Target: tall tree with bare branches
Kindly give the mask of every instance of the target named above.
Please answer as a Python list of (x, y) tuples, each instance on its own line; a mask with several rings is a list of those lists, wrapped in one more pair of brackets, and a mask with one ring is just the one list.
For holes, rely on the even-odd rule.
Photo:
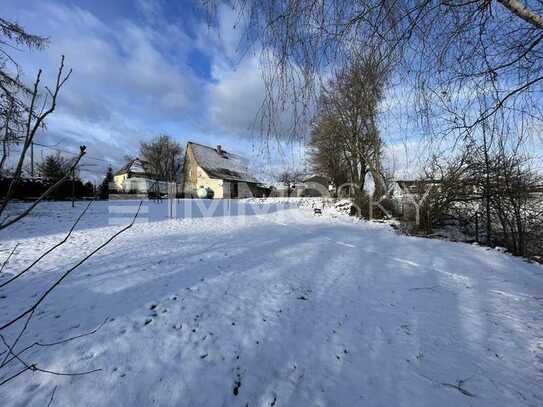
[(140, 145), (140, 155), (146, 166), (146, 171), (158, 180), (174, 182), (181, 167), (181, 162), (183, 150), (180, 144), (167, 135), (161, 135), (156, 137), (150, 142), (142, 142)]
[[(313, 144), (316, 148), (317, 157), (324, 159), (323, 155), (331, 153), (341, 153), (341, 160), (336, 164), (345, 166), (348, 172), (348, 181), (354, 184), (358, 201), (362, 199), (367, 174), (371, 173), (379, 183), (381, 179), (381, 163), (382, 143), (377, 125), (379, 109), (379, 105), (382, 100), (387, 78), (387, 65), (376, 50), (361, 55), (338, 73), (328, 86), (323, 86), (319, 102), (319, 107), (312, 133)], [(332, 151), (324, 149), (333, 147)], [(328, 159), (335, 159), (332, 155)]]
[(327, 176), (332, 182), (337, 187), (347, 183), (349, 179), (349, 167), (344, 152), (344, 147), (341, 136), (337, 133), (339, 129), (335, 121), (330, 118), (324, 117), (317, 115), (312, 125), (309, 145), (310, 149), (310, 163), (314, 172), (318, 174)]
[[(484, 1), (382, 0), (336, 0), (317, 2), (310, 0), (263, 1), (234, 0), (229, 2), (246, 22), (245, 40), (261, 48), (263, 76), (268, 91), (261, 110), (266, 134), (274, 131), (287, 105), (299, 107), (295, 112), (301, 116), (311, 111), (318, 97), (320, 84), (332, 70), (344, 67), (359, 53), (376, 46), (382, 47), (395, 62), (392, 79), (408, 96), (402, 101), (413, 113), (426, 134), (435, 138), (461, 138), (500, 111), (514, 112), (519, 121), (528, 120), (540, 122), (543, 117), (539, 102), (543, 80), (543, 7), (539, 1), (520, 2), (515, 0)], [(486, 88), (493, 101), (482, 111), (477, 110), (476, 95), (471, 91), (476, 87)], [(216, 2), (207, 1), (213, 22)], [(299, 119), (293, 123), (305, 123)]]

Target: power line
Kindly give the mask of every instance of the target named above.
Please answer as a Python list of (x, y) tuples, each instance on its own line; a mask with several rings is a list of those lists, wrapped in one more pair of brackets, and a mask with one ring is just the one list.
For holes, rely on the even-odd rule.
[[(55, 147), (35, 142), (33, 142), (34, 145), (46, 148), (60, 152), (67, 154), (69, 154), (75, 156), (79, 156), (79, 154), (72, 151), (65, 150)], [(109, 163), (110, 161), (96, 157), (85, 155), (85, 159), (86, 158), (95, 160)]]
[[(79, 156), (79, 153), (78, 153), (71, 151), (62, 149), (49, 145), (43, 144), (36, 142), (32, 142), (33, 145), (63, 153), (75, 156)], [(86, 154), (85, 157), (86, 158), (103, 162), (110, 163), (110, 160), (106, 160), (101, 158), (90, 156)], [(12, 141), (8, 141), (7, 143), (9, 144), (13, 144), (18, 146), (20, 143)]]

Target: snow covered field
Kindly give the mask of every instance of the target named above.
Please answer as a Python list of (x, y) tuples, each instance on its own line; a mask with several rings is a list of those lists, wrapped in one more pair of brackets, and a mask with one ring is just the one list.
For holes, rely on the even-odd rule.
[[(107, 321), (95, 334), (55, 346), (32, 349), (24, 355), (41, 367), (62, 372), (103, 370), (83, 376), (59, 376), (28, 372), (0, 388), (0, 406), (46, 406), (56, 386), (52, 406), (534, 406), (543, 406), (543, 268), (483, 247), (397, 235), (387, 225), (361, 222), (325, 211), (323, 217), (289, 202), (261, 204), (232, 201), (180, 201), (175, 211), (178, 219), (167, 219), (167, 203), (146, 203), (140, 222), (86, 262), (55, 291), (39, 309), (18, 349), (34, 342), (50, 342), (87, 332)], [(68, 242), (38, 264), (34, 271), (0, 292), (0, 323), (24, 309), (52, 280), (131, 220), (137, 202), (100, 202), (93, 205)], [(45, 203), (21, 225), (0, 235), (0, 262), (18, 242), (15, 254), (0, 277), (0, 282), (20, 270), (63, 237), (85, 204), (78, 202), (73, 210), (69, 203)]]

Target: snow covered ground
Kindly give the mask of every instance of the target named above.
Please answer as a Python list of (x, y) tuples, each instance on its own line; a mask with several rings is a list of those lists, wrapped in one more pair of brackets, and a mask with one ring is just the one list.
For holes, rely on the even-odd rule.
[[(65, 373), (103, 369), (85, 376), (61, 376), (27, 372), (0, 388), (0, 406), (46, 406), (56, 386), (52, 406), (491, 406), (543, 406), (543, 267), (483, 247), (397, 235), (388, 225), (360, 222), (325, 210), (323, 216), (314, 216), (311, 208), (299, 208), (295, 201), (265, 203), (232, 201), (179, 201), (175, 210), (177, 219), (167, 219), (167, 203), (145, 203), (141, 221), (86, 262), (41, 305), (18, 349), (34, 342), (52, 342), (87, 332), (107, 321), (95, 334), (55, 346), (30, 349), (24, 357), (40, 367)], [(35, 270), (0, 292), (0, 323), (19, 312), (66, 269), (130, 221), (137, 202), (101, 202), (93, 205), (67, 243), (39, 263)], [(34, 216), (0, 235), (0, 261), (4, 260), (16, 243), (20, 243), (0, 278), (0, 282), (20, 270), (63, 237), (85, 204), (79, 202), (73, 210), (69, 203), (43, 203)], [(19, 368), (13, 361), (13, 370), (0, 370), (2, 376)]]

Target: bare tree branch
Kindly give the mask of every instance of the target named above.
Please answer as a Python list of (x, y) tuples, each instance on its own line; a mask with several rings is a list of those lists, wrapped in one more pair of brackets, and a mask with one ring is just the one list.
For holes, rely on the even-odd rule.
[[(0, 273), (1, 273), (7, 264), (14, 253), (19, 244), (20, 243), (15, 244), (15, 245), (10, 253), (4, 262), (3, 262), (1, 267), (0, 268)], [(2, 286), (4, 285), (0, 285), (0, 289)]]
[[(36, 116), (34, 115), (35, 111), (35, 105), (38, 97), (39, 87), (42, 71), (39, 69), (33, 88), (32, 95), (25, 128), (26, 132), (22, 150), (20, 154), (13, 178), (9, 186), (5, 197), (0, 206), (0, 216), (12, 198), (16, 187), (20, 181), (24, 161), (28, 150), (31, 146), (37, 131), (42, 125), (47, 117), (55, 111), (58, 95), (62, 87), (69, 78), (71, 74), (71, 70), (65, 75), (63, 75), (64, 65), (64, 56), (62, 56), (60, 66), (58, 70), (55, 88), (52, 94), (51, 103), (48, 109)], [(82, 155), (79, 156), (78, 162)], [(3, 225), (5, 228), (7, 225)]]
[[(99, 331), (105, 324), (109, 318), (106, 317), (102, 323), (101, 323), (95, 328), (85, 333), (66, 338), (58, 341), (52, 342), (47, 343), (35, 342), (27, 346), (21, 350), (17, 352), (18, 357), (19, 356), (36, 346), (39, 347), (50, 347), (66, 343), (88, 336), (92, 335)], [(13, 357), (5, 361), (0, 367), (3, 367), (16, 358), (12, 355)], [(5, 351), (0, 354), (1, 355), (9, 351)], [(12, 345), (13, 349), (15, 345)]]
[(51, 396), (47, 405), (47, 407), (51, 407), (52, 403), (53, 403), (54, 397), (58, 386), (55, 386), (51, 394)]
[[(69, 238), (77, 225), (89, 208), (94, 201), (90, 201), (83, 211), (81, 213), (73, 224), (69, 231), (63, 240), (53, 246), (46, 251), (28, 266), (23, 270), (6, 281), (0, 284), (0, 288), (1, 288), (9, 284), (24, 274), (32, 268), (41, 260), (46, 256), (65, 243)], [(15, 246), (14, 251), (17, 246)]]
[(517, 0), (496, 0), (500, 3), (511, 12), (525, 21), (539, 29), (543, 29), (543, 17), (532, 11), (519, 1)]
[(72, 171), (74, 171), (82, 157), (86, 154), (86, 146), (80, 146), (80, 154), (74, 161), (70, 167), (68, 172), (59, 180), (54, 184), (49, 187), (40, 197), (31, 204), (28, 208), (18, 215), (11, 218), (5, 219), (0, 224), (0, 230), (1, 230), (15, 223), (30, 214), (33, 209), (44, 199), (46, 198), (67, 180), (71, 177)]
[(143, 201), (140, 201), (137, 211), (130, 224), (129, 224), (117, 232), (91, 252), (69, 269), (53, 284), (45, 291), (33, 305), (16, 317), (0, 326), (0, 331), (12, 325), (34, 311), (56, 287), (60, 285), (65, 278), (69, 276), (72, 272), (96, 253), (106, 246), (119, 235), (131, 228), (134, 224), (140, 212)]

